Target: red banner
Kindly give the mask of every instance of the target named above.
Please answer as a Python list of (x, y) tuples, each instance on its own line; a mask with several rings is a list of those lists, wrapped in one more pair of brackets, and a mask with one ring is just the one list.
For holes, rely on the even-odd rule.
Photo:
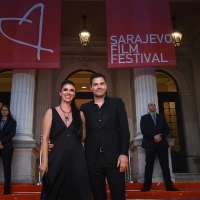
[(6, 69), (9, 68), (13, 69), (20, 68), (36, 69), (39, 68), (59, 68), (60, 56), (60, 36), (61, 14), (61, 0), (2, 0), (0, 2), (0, 68)]
[(140, 67), (172, 66), (176, 66), (175, 49), (172, 42), (172, 28), (169, 4), (169, 0), (106, 0), (107, 20), (107, 33), (108, 55), (108, 67), (111, 68)]

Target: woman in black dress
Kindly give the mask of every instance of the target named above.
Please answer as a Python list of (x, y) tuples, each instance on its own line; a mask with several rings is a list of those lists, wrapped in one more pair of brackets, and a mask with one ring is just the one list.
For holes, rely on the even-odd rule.
[(5, 105), (3, 105), (0, 109), (0, 157), (2, 157), (3, 166), (4, 174), (4, 195), (9, 194), (10, 194), (11, 174), (11, 165), (14, 147), (13, 148), (13, 143), (12, 139), (14, 136), (16, 132), (16, 122), (13, 118), (11, 114), (11, 112), (9, 106)]
[[(42, 144), (41, 148), (42, 152), (42, 162), (39, 168), (42, 177), (45, 172), (49, 183), (49, 187), (45, 188), (43, 183), (41, 195), (41, 200), (54, 200), (63, 199), (67, 200), (72, 199), (83, 200), (91, 199), (91, 194), (90, 185), (86, 163), (85, 158), (84, 149), (80, 140), (81, 131), (82, 127), (82, 122), (80, 117), (80, 113), (76, 107), (74, 98), (75, 96), (75, 86), (73, 82), (69, 80), (64, 80), (61, 86), (61, 89), (59, 93), (61, 97), (61, 101), (60, 105), (54, 108), (47, 110), (43, 121), (43, 129)], [(48, 146), (49, 140), (54, 145), (50, 152), (48, 150)]]

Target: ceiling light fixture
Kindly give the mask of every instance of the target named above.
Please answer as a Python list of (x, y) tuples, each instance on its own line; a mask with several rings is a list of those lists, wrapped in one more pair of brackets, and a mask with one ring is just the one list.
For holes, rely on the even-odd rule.
[(80, 40), (82, 45), (85, 47), (88, 45), (91, 35), (90, 31), (86, 28), (85, 23), (85, 19), (86, 21), (87, 16), (83, 15), (82, 18), (84, 22), (83, 28), (80, 30), (79, 35)]
[(174, 46), (176, 47), (180, 46), (182, 37), (182, 33), (178, 30), (175, 23), (176, 17), (174, 16), (172, 17), (173, 25), (173, 31), (172, 35)]

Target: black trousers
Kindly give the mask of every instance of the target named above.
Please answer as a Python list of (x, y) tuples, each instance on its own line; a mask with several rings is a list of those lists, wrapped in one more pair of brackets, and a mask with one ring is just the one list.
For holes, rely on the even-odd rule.
[(171, 188), (173, 185), (172, 181), (171, 180), (169, 165), (168, 152), (168, 148), (166, 147), (163, 148), (159, 147), (154, 147), (152, 148), (145, 148), (146, 154), (146, 159), (145, 174), (145, 178), (144, 187), (150, 188), (152, 183), (152, 176), (154, 164), (156, 154), (157, 154), (160, 164), (163, 176), (164, 181), (167, 188)]
[(6, 193), (10, 193), (11, 176), (11, 165), (13, 153), (13, 150), (11, 149), (1, 149), (0, 152), (0, 157), (2, 157), (3, 168), (4, 172), (4, 192)]
[(103, 200), (107, 199), (106, 186), (106, 178), (109, 185), (112, 200), (116, 199), (121, 200), (125, 200), (125, 173), (119, 171), (119, 167), (117, 167), (117, 163), (115, 164), (111, 164), (107, 161), (103, 152), (100, 152), (96, 163), (94, 166), (88, 168), (89, 170), (90, 183), (91, 182), (92, 193), (94, 200)]

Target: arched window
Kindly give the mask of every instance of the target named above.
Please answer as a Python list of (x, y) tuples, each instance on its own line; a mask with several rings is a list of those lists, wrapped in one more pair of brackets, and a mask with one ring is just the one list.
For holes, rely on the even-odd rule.
[(91, 75), (94, 73), (90, 71), (77, 71), (72, 74), (71, 74), (66, 78), (74, 82), (76, 87), (76, 92), (91, 92), (90, 89), (90, 83), (89, 85)]
[(75, 83), (76, 91), (76, 104), (78, 108), (84, 103), (85, 103), (91, 100), (93, 97), (92, 93), (90, 89), (90, 79), (91, 75), (95, 72), (83, 70), (82, 71), (78, 71), (74, 72), (67, 77), (66, 79), (68, 79), (74, 82)]
[(156, 71), (156, 75), (157, 89), (158, 92), (177, 92), (178, 88), (177, 89), (177, 85), (174, 79), (169, 75), (168, 74), (161, 71)]

